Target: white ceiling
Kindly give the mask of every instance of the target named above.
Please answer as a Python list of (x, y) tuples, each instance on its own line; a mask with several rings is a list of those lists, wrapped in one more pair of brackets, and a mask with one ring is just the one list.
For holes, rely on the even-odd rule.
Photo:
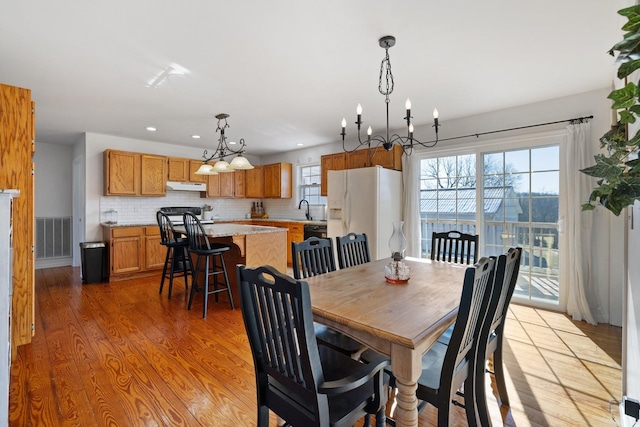
[[(83, 131), (200, 147), (212, 147), (217, 139), (215, 114), (230, 113), (228, 135), (231, 140), (246, 139), (249, 154), (264, 155), (298, 148), (297, 142), (309, 146), (338, 141), (342, 116), (348, 119), (347, 133), (354, 136), (355, 105), (363, 104), (363, 120), (380, 132), (384, 124), (384, 98), (378, 91), (378, 73), (384, 53), (377, 41), (383, 35), (395, 35), (398, 44), (389, 51), (396, 85), (390, 103), (391, 127), (403, 127), (405, 98), (411, 97), (415, 124), (431, 122), (431, 112), (437, 105), (443, 125), (447, 120), (611, 86), (614, 64), (606, 52), (618, 40), (620, 23), (615, 13), (619, 0), (535, 0), (443, 1), (411, 0), (305, 1), (133, 0), (87, 1), (75, 0), (3, 0), (0, 4), (0, 83), (29, 88), (36, 103), (36, 137), (39, 142), (73, 143)], [(154, 89), (146, 84), (173, 63), (190, 71), (186, 76), (172, 76)], [(159, 129), (153, 134), (144, 129), (151, 125)], [(190, 138), (192, 134), (202, 134), (200, 141)]]

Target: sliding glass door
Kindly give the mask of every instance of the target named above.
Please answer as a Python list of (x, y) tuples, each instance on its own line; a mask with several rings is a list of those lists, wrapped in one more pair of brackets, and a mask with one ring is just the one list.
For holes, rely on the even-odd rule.
[(519, 246), (523, 248), (521, 267), (514, 298), (547, 305), (558, 305), (560, 295), (560, 244), (557, 224), (560, 217), (560, 144), (542, 145), (521, 144), (515, 149), (504, 149), (505, 144), (500, 144), (501, 150), (479, 150), (475, 153), (466, 153), (421, 159), (420, 206), (422, 241), (422, 256), (428, 258), (430, 254), (432, 232), (453, 230), (480, 235), (480, 256), (500, 255), (510, 247)]
[(540, 300), (557, 303), (559, 299), (559, 236), (557, 226), (559, 215), (559, 145), (529, 148), (483, 154), (483, 194), (484, 210), (482, 219), (483, 225), (483, 255), (488, 256), (503, 253), (510, 247), (518, 246), (523, 248), (519, 278), (514, 295), (530, 300)]

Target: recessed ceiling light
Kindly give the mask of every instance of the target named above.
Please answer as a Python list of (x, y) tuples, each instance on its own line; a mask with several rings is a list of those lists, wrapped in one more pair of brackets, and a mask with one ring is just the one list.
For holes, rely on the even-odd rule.
[(302, 143), (297, 143), (297, 146), (304, 146), (304, 144)]
[(194, 139), (199, 139), (201, 138), (200, 135), (192, 135), (190, 136)]
[(228, 144), (230, 145), (234, 145), (237, 143), (234, 141), (229, 141)]
[(146, 130), (152, 132), (158, 131), (157, 130), (157, 128), (150, 126), (146, 127)]

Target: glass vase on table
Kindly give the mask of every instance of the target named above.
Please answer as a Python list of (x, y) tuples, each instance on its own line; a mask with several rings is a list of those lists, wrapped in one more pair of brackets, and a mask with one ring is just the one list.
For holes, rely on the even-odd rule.
[(385, 279), (391, 283), (407, 283), (410, 276), (409, 267), (403, 262), (405, 250), (407, 246), (407, 242), (402, 230), (404, 222), (403, 221), (393, 222), (393, 232), (389, 241), (389, 246), (392, 256), (391, 255), (392, 261), (385, 266)]

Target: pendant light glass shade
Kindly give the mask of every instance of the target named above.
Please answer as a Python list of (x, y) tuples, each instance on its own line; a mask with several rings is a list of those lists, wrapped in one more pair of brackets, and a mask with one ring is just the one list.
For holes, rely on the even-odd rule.
[(231, 167), (236, 170), (244, 170), (253, 169), (254, 167), (255, 166), (251, 165), (247, 158), (241, 155), (238, 155), (238, 156), (234, 158), (230, 164)]
[(214, 171), (212, 166), (206, 163), (205, 163), (200, 166), (200, 167), (195, 173), (195, 174), (200, 175), (216, 175), (219, 173), (215, 171)]
[(229, 163), (224, 160), (220, 159), (222, 160), (217, 161), (213, 167), (212, 169), (214, 172), (221, 173), (233, 172), (234, 170), (230, 165)]

